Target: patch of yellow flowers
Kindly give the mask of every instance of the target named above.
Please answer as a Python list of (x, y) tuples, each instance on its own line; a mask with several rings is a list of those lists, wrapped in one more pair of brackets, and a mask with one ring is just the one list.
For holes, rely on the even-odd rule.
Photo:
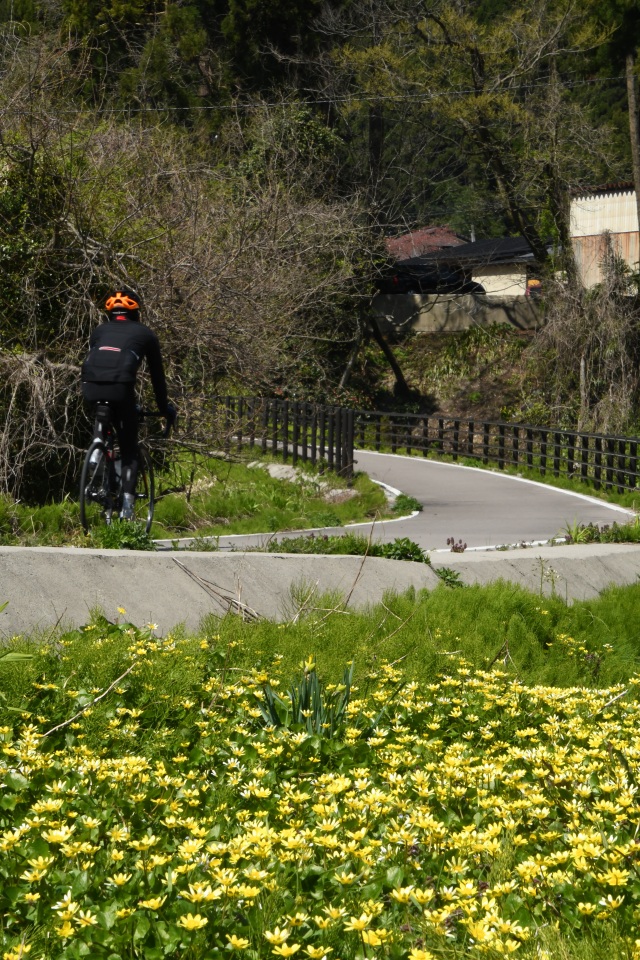
[[(299, 956), (317, 960), (381, 957), (415, 960), (461, 956), (544, 956), (538, 932), (546, 927), (592, 935), (614, 927), (627, 942), (629, 956), (640, 957), (635, 934), (640, 918), (640, 801), (637, 783), (640, 768), (639, 707), (631, 691), (529, 687), (500, 672), (472, 672), (462, 660), (454, 671), (421, 689), (410, 682), (392, 699), (401, 675), (387, 664), (378, 671), (373, 696), (351, 702), (343, 735), (333, 742), (297, 729), (263, 727), (256, 705), (267, 676), (261, 667), (233, 683), (211, 675), (182, 707), (179, 729), (148, 730), (137, 752), (112, 719), (132, 716), (144, 731), (144, 713), (128, 702), (124, 688), (97, 738), (85, 739), (83, 716), (72, 734), (51, 744), (40, 736), (49, 725), (44, 717), (0, 728), (0, 902), (4, 919), (0, 940), (2, 960), (82, 955), (88, 949), (95, 957), (202, 956), (236, 952), (255, 958)], [(383, 705), (387, 709), (368, 742), (361, 734)], [(155, 640), (144, 658), (167, 655)]]

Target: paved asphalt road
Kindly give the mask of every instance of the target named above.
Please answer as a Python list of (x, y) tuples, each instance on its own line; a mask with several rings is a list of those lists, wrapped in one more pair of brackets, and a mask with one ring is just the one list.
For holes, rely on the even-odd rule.
[(422, 503), (423, 511), (412, 519), (384, 524), (383, 540), (408, 536), (426, 549), (447, 549), (447, 538), (461, 539), (471, 548), (547, 540), (563, 534), (566, 524), (594, 522), (600, 525), (626, 521), (634, 516), (632, 512), (593, 498), (496, 472), (404, 456), (379, 454), (367, 451), (356, 451), (356, 468), (367, 472), (370, 476), (414, 497)]
[[(635, 515), (630, 511), (592, 498), (496, 472), (405, 456), (356, 451), (356, 468), (395, 489), (414, 497), (422, 503), (423, 511), (410, 518), (376, 523), (373, 535), (375, 540), (386, 541), (406, 537), (418, 543), (423, 549), (448, 551), (447, 539), (452, 537), (475, 549), (532, 542), (543, 542), (562, 535), (567, 524), (593, 522), (600, 525), (626, 521)], [(246, 546), (261, 544), (272, 538), (267, 535), (220, 537), (219, 547), (241, 549)], [(350, 528), (369, 536), (371, 523), (323, 531), (341, 533)]]

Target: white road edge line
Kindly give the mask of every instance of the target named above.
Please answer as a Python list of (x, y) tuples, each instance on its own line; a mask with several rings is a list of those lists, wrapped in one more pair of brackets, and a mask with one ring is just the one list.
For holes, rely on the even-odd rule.
[[(171, 545), (176, 542), (181, 543), (190, 543), (196, 541), (210, 541), (223, 539), (227, 540), (252, 537), (270, 538), (282, 534), (289, 536), (302, 535), (309, 533), (317, 533), (326, 530), (347, 530), (360, 527), (372, 527), (412, 519), (421, 512), (416, 510), (407, 515), (379, 520), (368, 521), (346, 524), (338, 527), (334, 526), (315, 528), (306, 528), (302, 530), (281, 531), (265, 533), (243, 534), (222, 534), (203, 537), (155, 539), (151, 542), (160, 545)], [(371, 478), (374, 483), (385, 489), (394, 496), (399, 496), (403, 492), (385, 483)]]
[(551, 489), (559, 493), (574, 497), (593, 504), (609, 508), (614, 511), (626, 514), (633, 517), (637, 515), (633, 510), (601, 500), (595, 497), (569, 490), (563, 488), (522, 477), (518, 477), (495, 470), (488, 470), (477, 467), (420, 458), (408, 455), (384, 453), (378, 451), (362, 450), (357, 449), (355, 454), (359, 452), (376, 456), (387, 456), (440, 467), (453, 467), (460, 470), (468, 470), (500, 478), (537, 486), (547, 490)]

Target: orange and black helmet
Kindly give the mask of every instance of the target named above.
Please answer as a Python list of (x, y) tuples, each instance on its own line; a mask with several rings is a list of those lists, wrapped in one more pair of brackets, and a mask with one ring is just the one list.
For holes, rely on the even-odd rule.
[(118, 309), (123, 310), (131, 311), (140, 309), (140, 299), (136, 292), (125, 286), (121, 286), (117, 291), (108, 297), (105, 304), (105, 308), (108, 313)]

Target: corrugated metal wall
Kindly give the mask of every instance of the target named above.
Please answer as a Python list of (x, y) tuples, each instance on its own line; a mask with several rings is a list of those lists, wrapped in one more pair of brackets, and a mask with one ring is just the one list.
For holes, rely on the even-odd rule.
[(574, 198), (571, 204), (571, 235), (578, 268), (584, 285), (589, 288), (602, 280), (601, 265), (604, 253), (604, 233), (609, 232), (615, 250), (633, 270), (637, 270), (640, 254), (638, 215), (634, 190), (623, 190), (586, 195)]
[[(601, 264), (604, 256), (605, 248), (605, 238), (601, 235), (575, 238), (572, 242), (580, 276), (585, 287), (589, 288), (602, 280)], [(640, 255), (638, 233), (624, 233), (622, 234), (611, 234), (611, 240), (615, 250), (634, 271), (638, 269), (638, 262)]]

